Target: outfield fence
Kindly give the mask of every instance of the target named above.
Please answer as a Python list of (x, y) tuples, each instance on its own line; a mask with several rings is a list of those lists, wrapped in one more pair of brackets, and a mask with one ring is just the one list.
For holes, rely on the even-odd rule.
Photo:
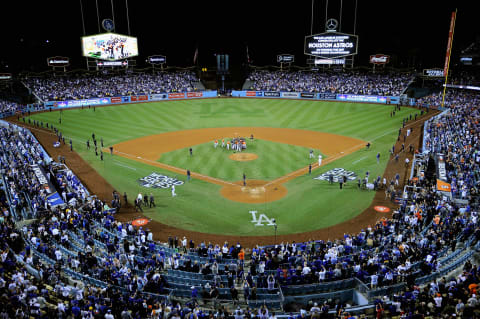
[(366, 95), (344, 94), (339, 94), (327, 92), (318, 93), (316, 92), (293, 92), (271, 91), (263, 91), (241, 90), (232, 90), (232, 97), (245, 97), (268, 98), (302, 99), (309, 100), (341, 101), (344, 102), (360, 102), (393, 105), (400, 104), (400, 96), (386, 96)]
[(173, 100), (193, 99), (210, 98), (217, 97), (218, 93), (215, 89), (214, 91), (202, 91), (186, 92), (164, 93), (145, 95), (118, 96), (114, 97), (107, 97), (84, 99), (57, 101), (48, 101), (42, 104), (44, 108), (66, 108), (96, 106), (100, 106), (120, 104), (133, 103), (158, 101)]

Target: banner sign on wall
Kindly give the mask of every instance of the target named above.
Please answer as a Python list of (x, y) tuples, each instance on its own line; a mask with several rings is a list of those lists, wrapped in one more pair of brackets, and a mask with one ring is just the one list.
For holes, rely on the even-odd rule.
[(289, 98), (297, 98), (299, 97), (299, 93), (295, 92), (282, 92), (281, 95), (282, 97)]
[(280, 97), (280, 92), (264, 92), (264, 96), (267, 97)]
[(337, 94), (337, 100), (344, 101), (361, 102), (382, 103), (386, 103), (387, 101), (387, 97), (383, 96), (376, 96), (362, 95), (342, 94)]

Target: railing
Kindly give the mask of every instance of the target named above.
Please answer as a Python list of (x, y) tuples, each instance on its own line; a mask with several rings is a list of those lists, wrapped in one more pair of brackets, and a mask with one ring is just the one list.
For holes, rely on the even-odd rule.
[(280, 285), (278, 285), (279, 292), (281, 300), (281, 305), (280, 303), (282, 311), (284, 310), (283, 306), (285, 299), (283, 292)]
[(354, 288), (360, 292), (360, 293), (367, 294), (369, 290), (370, 290), (368, 286), (359, 279), (355, 277), (356, 284), (356, 288)]

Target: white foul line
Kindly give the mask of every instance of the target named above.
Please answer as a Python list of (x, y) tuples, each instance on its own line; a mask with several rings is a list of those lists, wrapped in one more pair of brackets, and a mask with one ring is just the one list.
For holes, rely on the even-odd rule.
[(136, 170), (136, 168), (131, 167), (127, 165), (122, 164), (122, 163), (115, 160), (113, 160), (114, 164), (117, 165), (133, 170), (137, 171)]
[(365, 157), (367, 156), (363, 157), (351, 163), (354, 164), (355, 164), (361, 161), (366, 158), (368, 157)]
[[(122, 154), (127, 157), (136, 158), (149, 163), (155, 164), (155, 166), (162, 168), (162, 166), (164, 166), (176, 171), (183, 170), (179, 168), (168, 164), (162, 163), (139, 157), (139, 156), (134, 155), (119, 151), (114, 150), (114, 153)], [(194, 174), (201, 177), (205, 179), (208, 179), (216, 181), (222, 184), (226, 184), (234, 186), (239, 186), (239, 185), (219, 179), (205, 175), (199, 173), (193, 172), (192, 171), (192, 175)]]

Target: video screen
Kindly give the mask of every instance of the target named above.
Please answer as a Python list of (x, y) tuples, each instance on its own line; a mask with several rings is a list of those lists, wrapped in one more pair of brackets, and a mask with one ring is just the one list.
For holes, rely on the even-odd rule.
[(82, 37), (82, 50), (83, 56), (91, 58), (113, 61), (138, 56), (138, 51), (137, 38), (135, 37), (112, 33), (105, 33), (96, 35)]
[(318, 34), (305, 37), (305, 46), (304, 53), (307, 55), (329, 58), (334, 58), (347, 56), (357, 54), (357, 45), (358, 37), (354, 35), (345, 34), (330, 32), (328, 33)]

